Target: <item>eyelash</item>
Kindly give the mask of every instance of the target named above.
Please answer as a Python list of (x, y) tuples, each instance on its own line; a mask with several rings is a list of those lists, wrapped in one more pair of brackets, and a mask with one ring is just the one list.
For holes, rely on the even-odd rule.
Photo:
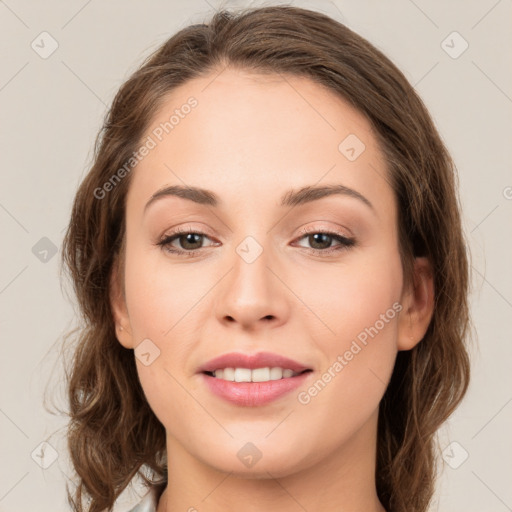
[[(301, 230), (302, 236), (297, 240), (300, 240), (312, 234), (322, 234), (327, 235), (340, 243), (340, 245), (333, 248), (323, 249), (309, 249), (313, 254), (323, 256), (329, 255), (336, 251), (345, 250), (355, 245), (356, 243), (355, 239), (343, 236), (338, 233), (327, 230), (308, 229)], [(164, 251), (186, 257), (195, 257), (202, 249), (186, 250), (171, 248), (170, 245), (173, 241), (183, 236), (190, 234), (194, 234), (209, 237), (206, 233), (186, 228), (185, 230), (179, 229), (166, 236), (160, 241), (156, 245), (160, 246)]]

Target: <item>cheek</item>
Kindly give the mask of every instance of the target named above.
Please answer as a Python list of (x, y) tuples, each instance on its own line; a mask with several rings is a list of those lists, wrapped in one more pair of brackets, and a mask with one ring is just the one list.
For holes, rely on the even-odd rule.
[(400, 305), (393, 307), (400, 300), (402, 288), (402, 269), (399, 254), (389, 248), (385, 255), (383, 251), (372, 251), (356, 253), (341, 264), (329, 265), (317, 265), (314, 272), (303, 271), (300, 276), (290, 276), (294, 284), (294, 291), (307, 308), (306, 315), (310, 330), (317, 333), (316, 340), (321, 340), (323, 351), (331, 354), (343, 349), (346, 344), (377, 323), (377, 329), (382, 332), (381, 340), (392, 340), (394, 332), (388, 326), (397, 322), (398, 315), (396, 309), (400, 309)]
[[(313, 336), (317, 346), (324, 357), (317, 380), (298, 397), (301, 404), (321, 421), (329, 422), (329, 417), (335, 414), (345, 417), (348, 413), (351, 419), (344, 424), (349, 428), (357, 428), (368, 418), (377, 407), (384, 393), (392, 373), (397, 352), (396, 342), (397, 338), (398, 320), (402, 307), (399, 302), (402, 284), (402, 270), (399, 255), (390, 251), (387, 258), (369, 258), (341, 268), (315, 272), (315, 276), (302, 281), (300, 292), (315, 316), (311, 316), (309, 331), (318, 333)], [(313, 324), (322, 326), (321, 331), (312, 329)], [(339, 429), (338, 424), (332, 428)]]
[(135, 336), (163, 341), (190, 324), (190, 319), (194, 317), (195, 306), (207, 292), (213, 283), (208, 282), (213, 279), (207, 275), (192, 271), (190, 267), (173, 264), (152, 248), (150, 253), (133, 251), (126, 261), (126, 297), (132, 330)]
[[(196, 348), (198, 337), (197, 331), (207, 311), (207, 293), (219, 279), (214, 271), (200, 272), (192, 270), (192, 266), (173, 264), (155, 250), (146, 251), (135, 248), (127, 254), (125, 265), (125, 281), (126, 299), (135, 346), (148, 339), (157, 347), (152, 349), (158, 355), (148, 367), (136, 360), (139, 378), (148, 402), (159, 419), (164, 423), (163, 414), (174, 418), (182, 405), (180, 400), (187, 400), (187, 396), (179, 382), (183, 382), (183, 373), (191, 373), (190, 353)], [(174, 400), (169, 400), (169, 396), (173, 396)]]

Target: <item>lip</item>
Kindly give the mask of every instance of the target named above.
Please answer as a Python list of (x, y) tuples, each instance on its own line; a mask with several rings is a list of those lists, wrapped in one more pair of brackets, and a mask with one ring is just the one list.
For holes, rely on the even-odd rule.
[[(215, 395), (238, 406), (261, 406), (271, 402), (288, 393), (302, 384), (312, 372), (312, 368), (284, 356), (268, 352), (260, 352), (255, 354), (233, 353), (224, 354), (208, 361), (199, 368), (198, 372), (210, 391)], [(284, 369), (289, 369), (300, 374), (295, 376), (267, 382), (233, 382), (214, 377), (205, 372), (213, 372), (218, 369), (231, 368), (243, 368), (252, 369), (266, 367), (280, 367)]]
[(222, 355), (210, 360), (201, 366), (198, 370), (199, 373), (208, 372), (213, 372), (218, 369), (231, 368), (243, 368), (252, 369), (268, 367), (280, 367), (284, 369), (290, 369), (295, 372), (299, 373), (312, 368), (310, 368), (296, 361), (280, 355), (268, 352), (261, 352), (254, 354), (234, 353), (230, 353)]
[(227, 401), (239, 406), (247, 406), (251, 407), (262, 406), (271, 402), (289, 393), (304, 383), (313, 372), (309, 371), (296, 376), (267, 382), (233, 382), (214, 377), (202, 372), (201, 377), (211, 392), (215, 395)]

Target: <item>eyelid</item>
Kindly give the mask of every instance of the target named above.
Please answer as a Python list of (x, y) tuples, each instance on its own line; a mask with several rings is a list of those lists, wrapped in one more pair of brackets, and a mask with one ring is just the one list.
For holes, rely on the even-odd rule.
[(348, 233), (343, 233), (340, 229), (340, 227), (336, 228), (332, 228), (320, 226), (315, 226), (311, 227), (303, 227), (299, 230), (302, 235), (307, 235), (315, 233), (327, 233), (333, 235), (339, 236), (347, 239), (351, 239), (355, 237), (351, 233), (347, 228), (343, 228)]
[(206, 228), (200, 227), (196, 227), (189, 225), (181, 226), (175, 228), (170, 228), (167, 230), (159, 237), (159, 241), (165, 240), (170, 237), (182, 234), (195, 233), (208, 236), (210, 238), (214, 238), (210, 231)]

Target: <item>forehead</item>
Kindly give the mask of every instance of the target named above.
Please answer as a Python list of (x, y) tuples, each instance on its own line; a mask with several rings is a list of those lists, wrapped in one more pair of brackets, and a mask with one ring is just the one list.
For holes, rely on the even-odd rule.
[(174, 184), (197, 186), (217, 191), (222, 198), (244, 199), (244, 204), (257, 197), (281, 196), (283, 190), (326, 182), (339, 183), (376, 196), (375, 187), (387, 187), (385, 163), (368, 120), (345, 100), (328, 89), (304, 77), (272, 74), (266, 75), (231, 69), (225, 69), (188, 81), (166, 95), (143, 138), (153, 140), (154, 146), (135, 168), (129, 195), (147, 199), (158, 189), (165, 185)]

